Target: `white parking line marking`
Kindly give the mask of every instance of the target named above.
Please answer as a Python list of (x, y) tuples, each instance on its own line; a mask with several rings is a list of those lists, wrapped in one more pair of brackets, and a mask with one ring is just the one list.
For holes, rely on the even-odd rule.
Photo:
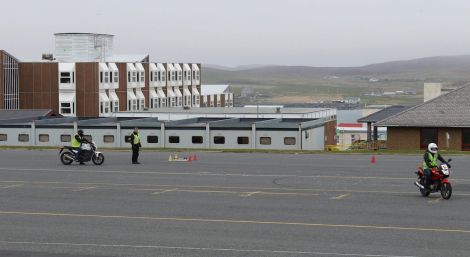
[(241, 193), (240, 196), (243, 197), (249, 197), (254, 195), (257, 194), (262, 193), (259, 191), (255, 191), (257, 192), (251, 192)]
[(151, 194), (156, 195), (157, 195), (166, 193), (171, 192), (178, 190), (177, 188), (172, 188), (174, 189), (169, 189), (163, 190), (159, 192), (155, 192)]
[(335, 197), (331, 197), (330, 199), (335, 200), (339, 200), (343, 199), (348, 196), (350, 195), (348, 194), (343, 194)]
[(0, 187), (0, 189), (3, 189), (14, 188), (23, 186), (25, 184), (14, 184), (16, 185), (12, 185), (4, 186)]
[(93, 189), (96, 189), (96, 187), (82, 187), (80, 188), (72, 191), (77, 192)]
[(0, 244), (15, 244), (30, 245), (53, 246), (64, 246), (89, 247), (112, 248), (127, 248), (150, 249), (157, 249), (195, 251), (205, 251), (222, 252), (255, 253), (281, 254), (298, 255), (309, 255), (332, 256), (352, 256), (375, 257), (415, 257), (413, 256), (402, 256), (394, 255), (386, 254), (388, 255), (367, 254), (345, 253), (324, 252), (304, 251), (275, 250), (259, 249), (246, 249), (224, 248), (195, 247), (175, 246), (149, 245), (138, 245), (116, 244), (102, 244), (80, 243), (52, 242), (42, 242), (20, 241), (0, 241)]
[[(284, 177), (289, 178), (308, 178), (323, 179), (364, 180), (364, 179), (371, 180), (412, 180), (412, 177), (391, 177), (369, 176), (352, 176), (330, 175), (306, 175), (284, 174), (258, 174), (236, 173), (224, 173), (202, 172), (175, 172), (167, 171), (169, 172), (139, 171), (108, 170), (84, 170), (62, 169), (42, 169), (20, 168), (13, 168), (15, 167), (8, 168), (2, 167), (0, 170), (11, 171), (23, 171), (58, 172), (90, 173), (107, 173), (130, 174), (142, 174), (165, 175), (181, 175), (204, 176), (225, 176), (232, 177), (236, 176), (241, 177), (273, 177), (280, 178)], [(470, 179), (452, 179), (455, 181), (470, 181)]]

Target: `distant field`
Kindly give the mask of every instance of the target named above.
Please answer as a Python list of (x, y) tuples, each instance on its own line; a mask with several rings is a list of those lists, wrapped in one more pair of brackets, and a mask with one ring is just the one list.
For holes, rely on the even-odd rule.
[[(462, 85), (470, 81), (470, 56), (454, 56), (450, 57), (435, 57), (370, 65), (362, 67), (338, 68), (299, 67), (285, 66), (268, 66), (237, 70), (226, 70), (204, 67), (203, 82), (207, 84), (226, 83), (233, 85), (235, 95), (239, 95), (244, 87), (252, 87), (257, 97), (237, 98), (244, 103), (307, 103), (353, 96), (360, 97), (363, 102), (370, 104), (391, 104), (418, 103), (422, 101), (423, 83), (428, 82), (440, 82), (445, 86), (451, 86)], [(400, 90), (410, 90), (417, 93), (413, 95), (399, 95), (391, 97), (377, 97), (365, 96), (366, 93), (375, 92), (397, 91)], [(376, 82), (370, 82), (371, 79), (379, 80)]]

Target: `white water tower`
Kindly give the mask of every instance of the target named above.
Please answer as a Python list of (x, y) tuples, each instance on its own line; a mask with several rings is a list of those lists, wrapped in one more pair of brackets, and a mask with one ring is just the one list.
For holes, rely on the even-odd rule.
[(55, 33), (55, 57), (58, 62), (90, 62), (94, 61), (103, 62), (113, 54), (113, 43), (114, 35), (89, 33)]

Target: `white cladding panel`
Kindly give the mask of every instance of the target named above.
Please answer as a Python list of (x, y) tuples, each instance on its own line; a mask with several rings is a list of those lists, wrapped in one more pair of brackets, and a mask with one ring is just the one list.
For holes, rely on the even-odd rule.
[(92, 61), (104, 61), (113, 55), (113, 35), (86, 33), (59, 33), (55, 35), (55, 57), (60, 62), (69, 62)]

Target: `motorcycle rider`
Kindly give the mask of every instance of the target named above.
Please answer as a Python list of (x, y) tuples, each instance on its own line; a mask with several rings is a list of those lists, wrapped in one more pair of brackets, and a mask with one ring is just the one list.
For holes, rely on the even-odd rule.
[[(425, 175), (425, 183), (424, 187), (429, 189), (432, 183), (432, 169), (438, 167), (438, 160), (443, 163), (448, 165), (450, 169), (450, 165), (447, 162), (438, 152), (438, 148), (437, 144), (431, 142), (428, 146), (427, 150), (424, 155), (424, 160), (422, 165), (422, 169)], [(415, 182), (418, 186), (419, 186), (419, 182)]]
[(72, 138), (71, 146), (73, 150), (77, 150), (77, 152), (76, 157), (80, 164), (80, 165), (84, 165), (84, 163), (81, 159), (81, 154), (82, 150), (81, 147), (82, 143), (88, 143), (88, 141), (85, 137), (84, 139), (84, 133), (82, 129), (78, 130), (76, 135)]

